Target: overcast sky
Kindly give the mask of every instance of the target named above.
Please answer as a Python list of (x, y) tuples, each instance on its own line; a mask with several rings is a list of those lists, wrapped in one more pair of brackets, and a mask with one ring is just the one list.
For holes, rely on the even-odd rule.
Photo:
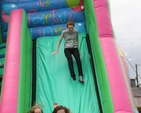
[(136, 71), (132, 69), (134, 68), (135, 70), (135, 64), (138, 64), (138, 73), (140, 77), (139, 78), (139, 82), (141, 85), (141, 0), (109, 0), (110, 4), (110, 8), (112, 25), (114, 30), (115, 36), (116, 39), (118, 44), (129, 61), (133, 67), (133, 68), (131, 67), (129, 63), (128, 64), (130, 74), (130, 78), (135, 78), (136, 73), (134, 72)]

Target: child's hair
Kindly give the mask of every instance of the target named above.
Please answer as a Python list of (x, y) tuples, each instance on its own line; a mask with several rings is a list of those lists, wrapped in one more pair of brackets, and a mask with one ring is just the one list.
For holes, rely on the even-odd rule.
[(73, 21), (69, 20), (66, 25), (68, 28), (68, 25), (72, 25), (75, 26)]
[(70, 113), (70, 111), (67, 107), (59, 105), (56, 107), (55, 107), (52, 113), (58, 113), (56, 112), (62, 109), (66, 112), (64, 113)]
[(58, 106), (58, 103), (54, 103), (54, 108)]
[(36, 104), (33, 106), (32, 107), (28, 113), (34, 113), (35, 109), (41, 109), (41, 113), (43, 113), (42, 106), (40, 104)]

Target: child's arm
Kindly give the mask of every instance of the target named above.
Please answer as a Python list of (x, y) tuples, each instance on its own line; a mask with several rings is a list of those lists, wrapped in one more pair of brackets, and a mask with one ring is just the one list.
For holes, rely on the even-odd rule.
[(61, 34), (60, 38), (57, 44), (56, 49), (52, 54), (53, 55), (57, 54), (60, 46), (61, 40), (62, 42), (63, 35)]

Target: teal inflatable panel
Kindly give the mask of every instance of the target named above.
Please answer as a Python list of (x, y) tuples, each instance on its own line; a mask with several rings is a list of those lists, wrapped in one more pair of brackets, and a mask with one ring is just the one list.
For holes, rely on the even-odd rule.
[(83, 84), (79, 82), (77, 65), (75, 60), (73, 56), (73, 60), (74, 66), (76, 77), (77, 77), (76, 81), (73, 81), (70, 75), (67, 60), (64, 54), (64, 41), (61, 43), (58, 54), (54, 56), (52, 56), (52, 52), (55, 50), (57, 42), (58, 42), (59, 36), (38, 38), (37, 41), (36, 47), (37, 61), (37, 66), (36, 93), (36, 102), (41, 104), (42, 106), (43, 104), (43, 109), (44, 113), (51, 113), (53, 110), (53, 104), (56, 102), (60, 105), (66, 106), (70, 109), (72, 113), (99, 113), (99, 109), (94, 83), (91, 67), (89, 57), (86, 41), (86, 37), (85, 34), (79, 34), (79, 46), (80, 54), (84, 76), (84, 79), (85, 83)]

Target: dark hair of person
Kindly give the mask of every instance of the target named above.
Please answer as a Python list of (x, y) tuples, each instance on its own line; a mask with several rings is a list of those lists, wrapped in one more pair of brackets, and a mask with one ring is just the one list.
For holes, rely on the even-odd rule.
[(66, 112), (64, 113), (70, 113), (70, 111), (67, 107), (59, 105), (60, 106), (55, 107), (52, 113), (58, 113), (56, 112), (62, 109)]
[(70, 20), (70, 22), (69, 20), (66, 25), (68, 28), (68, 25), (73, 25), (74, 27), (74, 22)]

